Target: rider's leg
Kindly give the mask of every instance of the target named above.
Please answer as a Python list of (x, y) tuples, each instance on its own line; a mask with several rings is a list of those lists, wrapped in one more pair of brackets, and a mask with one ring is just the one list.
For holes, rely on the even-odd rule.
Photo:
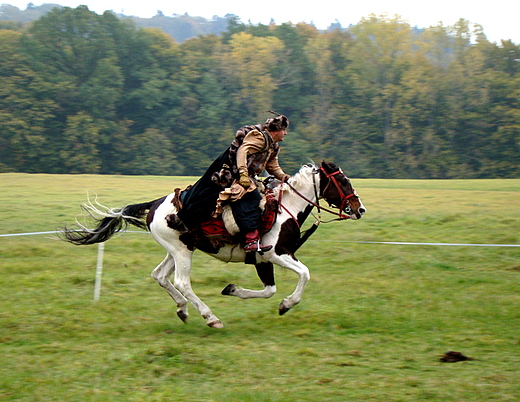
[(261, 196), (257, 189), (253, 191), (246, 193), (241, 199), (231, 203), (232, 212), (235, 219), (240, 230), (244, 235), (245, 239), (245, 245), (244, 250), (247, 252), (262, 252), (270, 250), (272, 246), (264, 246), (260, 245), (260, 235), (258, 229), (261, 223), (261, 216), (262, 212), (259, 206), (261, 200)]

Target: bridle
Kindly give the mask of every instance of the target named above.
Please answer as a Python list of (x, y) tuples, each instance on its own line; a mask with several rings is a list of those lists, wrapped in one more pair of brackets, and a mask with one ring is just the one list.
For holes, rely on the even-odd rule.
[[(322, 171), (329, 180), (324, 189), (322, 193), (323, 196), (332, 182), (335, 186), (341, 201), (340, 207), (336, 207), (341, 211), (344, 211), (347, 207), (350, 211), (351, 207), (349, 199), (356, 196), (355, 192), (351, 193), (353, 194), (345, 195), (345, 194), (340, 186), (336, 177), (334, 177), (338, 174), (343, 172), (339, 169), (335, 172), (329, 173), (322, 167), (320, 167), (319, 170)], [(340, 213), (339, 216), (345, 216)], [(329, 201), (329, 205), (332, 205)], [(349, 218), (348, 214), (346, 218)]]
[[(318, 209), (318, 212), (325, 211), (339, 217), (332, 220), (341, 220), (350, 219), (350, 216), (342, 213), (343, 210), (348, 207), (350, 210), (350, 203), (349, 199), (356, 196), (355, 192), (346, 196), (335, 176), (340, 173), (343, 173), (339, 169), (335, 172), (329, 173), (322, 167), (321, 167), (313, 172), (313, 182), (316, 199), (316, 202), (312, 201), (297, 190), (288, 182), (286, 180), (282, 180), (282, 184), (285, 183), (300, 197)], [(316, 176), (321, 170), (329, 180), (322, 192), (322, 196), (326, 191), (332, 182), (333, 183), (340, 197), (341, 201), (339, 208), (340, 213), (333, 210), (319, 205), (319, 197), (316, 180)], [(279, 203), (280, 207), (284, 209), (292, 215), (283, 205), (280, 197)], [(336, 205), (329, 202), (329, 205), (334, 206)], [(321, 218), (319, 220), (321, 223)]]
[[(329, 173), (322, 167), (318, 169), (314, 168), (313, 173), (313, 183), (316, 200), (315, 202), (306, 197), (297, 190), (284, 178), (280, 187), (281, 190), (283, 184), (287, 184), (290, 189), (294, 191), (294, 193), (314, 207), (317, 207), (318, 211), (317, 220), (313, 223), (311, 227), (301, 233), (300, 238), (294, 252), (300, 248), (302, 244), (304, 244), (317, 229), (322, 222), (326, 223), (334, 221), (350, 219), (350, 216), (342, 213), (343, 209), (348, 206), (349, 210), (351, 209), (349, 199), (358, 196), (354, 193), (347, 195), (345, 195), (338, 182), (335, 176), (340, 173), (343, 173), (339, 169), (335, 172)], [(316, 181), (316, 174), (320, 174), (318, 173), (323, 172), (329, 181), (325, 186), (322, 195), (324, 194), (332, 182), (335, 186), (341, 200), (340, 211), (339, 213), (328, 208), (323, 207), (319, 205), (319, 193)], [(291, 212), (282, 202), (282, 197), (283, 191), (280, 190), (278, 202), (280, 214), (284, 210), (288, 213), (299, 228), (302, 227), (301, 226), (296, 217)], [(321, 216), (321, 210), (323, 210), (337, 216), (337, 218), (327, 221), (322, 221)], [(333, 205), (328, 199), (329, 205)]]

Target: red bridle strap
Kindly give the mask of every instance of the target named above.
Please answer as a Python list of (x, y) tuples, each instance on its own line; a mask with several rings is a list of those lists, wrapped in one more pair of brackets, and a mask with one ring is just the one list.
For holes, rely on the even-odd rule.
[[(301, 227), (297, 219), (286, 206), (282, 204), (282, 199), (283, 191), (279, 191), (279, 198), (278, 202), (279, 206), (279, 213), (281, 213), (281, 209), (284, 209), (291, 217), (295, 222), (299, 228)], [(296, 191), (287, 181), (285, 177), (281, 180), (282, 187), (285, 182), (287, 184), (301, 196), (304, 197)]]
[(341, 201), (341, 205), (339, 207), (340, 210), (343, 211), (350, 198), (355, 196), (355, 192), (349, 195), (345, 195), (338, 182), (335, 176), (342, 172), (339, 170), (331, 173), (327, 173), (321, 166), (320, 169), (326, 176), (326, 177), (330, 179), (330, 181), (325, 188), (323, 192), (326, 190), (330, 183), (330, 182), (334, 183), (335, 186), (339, 196), (340, 196)]
[[(350, 216), (342, 214), (330, 209), (324, 207), (319, 205), (319, 199), (316, 203), (306, 197), (293, 187), (289, 182), (285, 182), (295, 193), (310, 204), (318, 208), (330, 213), (339, 217), (338, 220), (350, 219)], [(355, 194), (345, 197), (344, 194), (339, 187), (339, 185), (334, 177), (333, 180), (342, 198), (346, 203), (346, 200)], [(279, 204), (283, 209), (288, 210), (281, 204), (281, 196), (280, 194)], [(340, 171), (330, 174), (332, 175), (336, 175)], [(294, 216), (293, 219), (297, 222)], [(324, 170), (321, 167), (320, 170)], [(329, 175), (326, 176), (329, 177)]]

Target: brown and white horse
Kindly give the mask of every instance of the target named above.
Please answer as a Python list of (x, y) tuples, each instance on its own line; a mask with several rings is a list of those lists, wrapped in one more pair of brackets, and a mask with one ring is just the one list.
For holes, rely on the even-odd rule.
[[(180, 207), (179, 190), (162, 198), (146, 203), (129, 205), (119, 210), (107, 209), (102, 211), (92, 205), (84, 206), (96, 220), (98, 226), (93, 230), (80, 225), (79, 229), (65, 229), (62, 234), (65, 240), (74, 244), (84, 245), (99, 243), (107, 240), (115, 233), (125, 229), (128, 224), (148, 229), (154, 238), (167, 252), (165, 259), (153, 270), (152, 276), (168, 293), (178, 305), (177, 315), (186, 323), (188, 317), (188, 301), (197, 309), (210, 327), (219, 328), (223, 327), (221, 321), (195, 293), (191, 286), (190, 277), (193, 251), (199, 249), (224, 262), (250, 262), (251, 256), (247, 257), (236, 235), (233, 241), (216, 245), (202, 236), (194, 236), (192, 231), (188, 231), (176, 215)], [(273, 263), (295, 272), (299, 277), (297, 285), (293, 293), (282, 300), (279, 306), (279, 313), (283, 314), (301, 301), (305, 286), (310, 278), (309, 269), (295, 257), (295, 253), (300, 245), (300, 228), (314, 206), (320, 208), (318, 203), (320, 198), (324, 199), (332, 206), (339, 209), (339, 219), (360, 219), (366, 211), (359, 197), (353, 188), (349, 179), (336, 165), (323, 161), (321, 167), (313, 165), (305, 165), (285, 183), (280, 184), (274, 191), (278, 193), (279, 212), (273, 227), (261, 237), (263, 244), (273, 245), (272, 249), (262, 254), (258, 253), (253, 255), (255, 267), (264, 286), (263, 290), (248, 290), (230, 283), (221, 293), (245, 299), (252, 298), (270, 298), (276, 291)], [(169, 279), (173, 275), (174, 279), (173, 284)]]

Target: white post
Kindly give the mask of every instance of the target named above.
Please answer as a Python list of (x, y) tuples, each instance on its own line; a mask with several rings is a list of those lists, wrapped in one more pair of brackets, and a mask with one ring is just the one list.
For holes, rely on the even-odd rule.
[(98, 254), (96, 270), (95, 284), (94, 291), (94, 301), (98, 301), (100, 297), (101, 283), (101, 281), (103, 266), (104, 242), (98, 244)]

